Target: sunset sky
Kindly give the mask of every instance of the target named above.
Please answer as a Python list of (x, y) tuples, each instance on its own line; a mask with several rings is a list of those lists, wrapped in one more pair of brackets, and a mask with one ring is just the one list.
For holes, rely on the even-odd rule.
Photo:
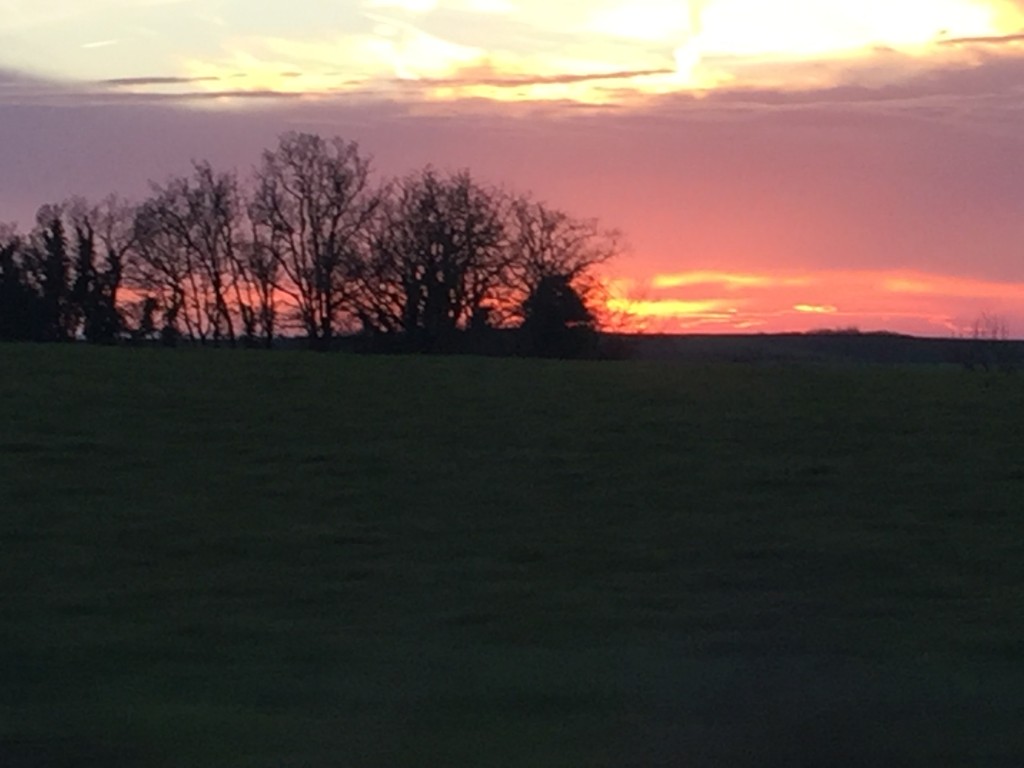
[(1014, 336), (1024, 337), (1024, 0), (593, 0), (290, 0), (0, 0), (0, 218), (29, 226), (36, 206), (74, 194), (142, 196), (149, 180), (187, 171), (193, 157), (245, 173), (284, 130), (308, 130), (358, 141), (383, 177), (431, 164), (452, 169), (467, 167), (480, 179), (528, 191), (579, 216), (595, 216), (624, 232), (629, 252), (605, 269), (613, 315), (627, 325), (655, 331), (760, 332), (853, 326), (943, 336), (966, 329), (982, 313), (1002, 315)]

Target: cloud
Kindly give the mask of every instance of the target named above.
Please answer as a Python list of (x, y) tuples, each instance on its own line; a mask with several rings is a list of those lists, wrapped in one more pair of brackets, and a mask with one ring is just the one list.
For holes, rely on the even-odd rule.
[(441, 79), (425, 79), (421, 81), (424, 85), (472, 88), (479, 86), (487, 86), (497, 88), (514, 88), (524, 86), (564, 85), (600, 81), (629, 80), (666, 74), (672, 71), (663, 69), (597, 72), (574, 74), (556, 74), (552, 75), (504, 73), (486, 63), (481, 65), (458, 68), (452, 77)]
[[(733, 85), (702, 93), (672, 91), (637, 98), (635, 88), (671, 75), (668, 68), (544, 72), (509, 61), (474, 58), (475, 51), (455, 47), (450, 57), (433, 58), (437, 71), (415, 69), (417, 45), (405, 48), (399, 42), (387, 50), (391, 57), (379, 55), (376, 77), (350, 77), (343, 57), (380, 52), (358, 36), (322, 42), (300, 42), (284, 39), (250, 40), (233, 50), (219, 63), (197, 60), (186, 64), (187, 73), (107, 78), (89, 82), (45, 78), (9, 69), (0, 74), (0, 99), (31, 101), (40, 99), (99, 100), (124, 97), (130, 91), (138, 100), (178, 98), (183, 101), (231, 96), (245, 93), (330, 99), (402, 99), (419, 112), (435, 100), (443, 109), (480, 110), (479, 98), (514, 102), (507, 107), (524, 114), (538, 108), (527, 103), (531, 97), (552, 102), (547, 115), (570, 114), (569, 106), (581, 87), (592, 89), (592, 104), (624, 105), (639, 118), (656, 121), (685, 114), (690, 119), (733, 122), (770, 111), (795, 113), (800, 122), (846, 120), (851, 113), (870, 115), (914, 115), (920, 119), (981, 127), (999, 133), (1013, 131), (1024, 107), (1024, 56), (992, 51), (957, 52), (943, 64), (915, 67), (916, 59), (892, 52), (879, 53), (871, 63), (864, 62), (850, 82), (794, 90), (763, 85)], [(818, 71), (829, 69), (819, 62)]]
[(659, 274), (654, 277), (651, 284), (654, 289), (669, 289), (692, 286), (720, 286), (727, 289), (756, 288), (805, 285), (808, 281), (807, 277), (733, 273), (710, 271), (691, 271), (677, 274)]
[(45, 0), (6, 0), (2, 7), (0, 15), (0, 31), (13, 32), (23, 32), (84, 17), (93, 17), (113, 12), (122, 12), (126, 9), (143, 9), (161, 6), (188, 5), (197, 5), (199, 0)]
[(808, 314), (817, 314), (822, 315), (835, 314), (839, 311), (837, 307), (830, 305), (817, 305), (799, 304), (793, 306), (792, 309), (799, 313)]
[(947, 46), (970, 45), (1003, 45), (1024, 42), (1024, 33), (1016, 33), (1015, 34), (969, 37), (965, 37), (951, 38), (940, 40), (938, 44)]
[(893, 294), (925, 296), (952, 299), (972, 299), (991, 300), (1024, 305), (1024, 282), (1001, 282), (975, 279), (968, 277), (931, 274), (916, 272), (879, 277), (878, 286), (880, 290)]
[[(150, 86), (163, 97), (176, 85), (234, 80), (232, 90), (328, 97), (372, 91), (410, 99), (574, 102), (597, 105), (632, 105), (652, 97), (686, 94), (701, 97), (745, 91), (815, 92), (844, 87), (882, 88), (946, 66), (975, 67), (979, 48), (997, 48), (1011, 54), (1024, 14), (990, 0), (864, 0), (856, 6), (834, 0), (805, 1), (709, 0), (688, 3), (677, 0), (597, 0), (585, 3), (552, 3), (547, 0), (371, 0), (328, 11), (309, 0), (296, 0), (289, 12), (247, 6), (239, 0), (222, 0), (213, 8), (193, 0), (57, 0), (44, 4), (14, 1), (7, 16), (32, 34), (7, 49), (8, 60), (36, 68), (49, 66), (91, 81), (123, 81), (119, 88), (141, 91)], [(117, 39), (124, 54), (82, 47)], [(62, 24), (60, 35), (37, 31), (42, 24)], [(160, 72), (182, 83), (148, 79), (148, 72)], [(79, 16), (88, 21), (87, 32), (68, 20)], [(395, 84), (395, 80), (419, 83), (416, 89)]]
[(115, 78), (99, 81), (98, 85), (102, 86), (125, 87), (183, 85), (206, 82), (218, 82), (220, 78), (211, 76), (203, 77), (150, 76), (145, 77)]
[[(10, 70), (0, 69), (0, 107), (9, 109), (46, 105), (65, 108), (69, 110), (119, 104), (140, 106), (160, 103), (184, 105), (216, 102), (293, 99), (301, 97), (300, 93), (277, 91), (270, 89), (242, 89), (231, 87), (230, 79), (225, 83), (212, 76), (198, 77), (152, 76), (136, 78), (118, 78), (93, 82), (61, 81), (34, 76)], [(200, 90), (194, 89), (195, 85), (219, 86)]]
[(681, 40), (695, 33), (691, 11), (687, 4), (669, 0), (636, 0), (628, 3), (617, 3), (610, 7), (593, 10), (582, 28), (588, 32), (616, 38), (671, 45), (676, 45)]
[(628, 314), (640, 318), (671, 318), (679, 320), (698, 319), (705, 321), (710, 319), (723, 320), (735, 318), (740, 311), (722, 299), (688, 300), (670, 299), (633, 301), (623, 298), (616, 298), (608, 301), (607, 308), (612, 312)]
[[(753, 328), (765, 330), (809, 330), (819, 326), (821, 316), (830, 316), (845, 325), (853, 325), (872, 330), (899, 330), (930, 335), (945, 335), (968, 326), (973, 319), (994, 308), (1018, 308), (1024, 306), (1024, 283), (986, 281), (965, 277), (916, 271), (832, 270), (809, 271), (794, 279), (772, 273), (736, 275), (734, 280), (709, 281), (706, 272), (681, 273), (667, 280), (657, 275), (650, 283), (660, 293), (673, 286), (700, 287), (698, 292), (689, 291), (686, 299), (675, 296), (645, 297), (643, 287), (633, 283), (631, 289), (642, 297), (631, 300), (628, 295), (619, 295), (608, 302), (608, 311), (631, 318), (634, 326), (665, 331), (698, 330), (732, 331)], [(1019, 308), (1014, 320), (1021, 321)]]
[(1002, 23), (992, 4), (962, 0), (860, 0), (856, 4), (825, 0), (810, 3), (803, 0), (778, 0), (770, 4), (753, 0), (712, 0), (705, 4), (700, 17), (700, 34), (704, 50), (712, 54), (761, 57), (771, 55), (790, 59), (834, 54), (883, 47), (898, 49), (910, 49), (929, 44), (944, 33), (961, 36), (997, 33)]

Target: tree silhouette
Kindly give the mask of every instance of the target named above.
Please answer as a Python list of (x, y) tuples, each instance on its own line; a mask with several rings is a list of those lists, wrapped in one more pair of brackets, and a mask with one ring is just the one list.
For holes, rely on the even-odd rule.
[(508, 260), (499, 194), (476, 183), (467, 172), (444, 176), (430, 167), (391, 186), (374, 222), (368, 253), (358, 273), (361, 281), (357, 297), (357, 309), (365, 327), (377, 332), (401, 333), (411, 348), (425, 351), (452, 350), (459, 330), (486, 321), (488, 302), (494, 299)]
[(137, 343), (151, 341), (157, 337), (157, 314), (160, 308), (158, 300), (152, 296), (146, 296), (139, 300), (130, 302), (126, 306), (124, 311), (125, 327), (128, 337), (133, 343)]
[(509, 232), (512, 255), (511, 286), (518, 294), (517, 308), (525, 307), (525, 298), (538, 291), (542, 282), (549, 278), (557, 278), (556, 282), (565, 281), (583, 300), (592, 289), (587, 280), (594, 267), (613, 258), (621, 249), (619, 233), (613, 230), (603, 230), (594, 219), (578, 219), (526, 196), (519, 196), (512, 200), (509, 210)]
[(966, 336), (967, 342), (962, 354), (962, 364), (969, 370), (1000, 370), (1004, 372), (1010, 372), (1016, 369), (1015, 350), (1008, 342), (1010, 335), (1008, 321), (1004, 316), (983, 311), (973, 322)]
[(231, 304), (237, 305), (239, 251), (242, 247), (240, 232), (243, 210), (235, 178), (230, 174), (218, 174), (207, 162), (194, 163), (192, 176), (172, 178), (162, 186), (154, 185), (154, 195), (141, 206), (138, 219), (140, 269), (134, 273), (142, 279), (142, 288), (164, 287), (176, 298), (166, 305), (177, 307), (189, 336), (201, 341), (236, 343), (236, 316)]
[(98, 240), (98, 247), (102, 252), (102, 265), (97, 268), (91, 303), (92, 315), (87, 319), (86, 338), (99, 343), (112, 343), (124, 332), (124, 319), (119, 306), (119, 295), (124, 277), (125, 261), (136, 245), (135, 208), (112, 194), (95, 207), (83, 202), (75, 208), (80, 212), (73, 214), (75, 219), (88, 221)]
[(260, 342), (266, 349), (272, 346), (279, 314), (277, 286), (280, 282), (280, 266), (268, 247), (254, 235), (251, 239), (242, 243), (235, 253), (232, 266), (237, 275), (234, 281), (238, 309), (246, 336), (250, 343)]
[(180, 248), (177, 236), (165, 229), (159, 200), (149, 200), (139, 206), (135, 216), (136, 245), (126, 262), (126, 281), (134, 292), (153, 301), (150, 306), (161, 313), (160, 327), (165, 330), (165, 338), (177, 338), (183, 333), (190, 339), (204, 343), (210, 335), (203, 300), (197, 278), (188, 261), (188, 254)]
[(596, 332), (594, 315), (588, 308), (568, 275), (546, 275), (540, 279), (534, 290), (526, 299), (522, 309), (524, 320), (520, 330), (522, 341), (521, 349), (527, 354), (545, 357), (569, 358), (583, 356), (593, 351)]
[(152, 185), (152, 194), (136, 206), (110, 196), (97, 206), (80, 198), (39, 208), (34, 229), (24, 238), (7, 226), (0, 233), (0, 337), (110, 343), (122, 339), (201, 343), (271, 343), (294, 320), (314, 347), (328, 348), (339, 334), (362, 328), (374, 347), (426, 351), (511, 351), (517, 337), (510, 330), (522, 324), (519, 349), (534, 354), (566, 356), (585, 352), (594, 331), (592, 268), (619, 252), (618, 235), (525, 196), (482, 184), (465, 171), (444, 174), (431, 167), (379, 186), (372, 182), (369, 163), (353, 142), (291, 132), (282, 136), (248, 179), (217, 171), (207, 162), (194, 162), (191, 173)]
[(370, 187), (370, 161), (362, 156), (357, 145), (337, 138), (329, 141), (312, 134), (289, 133), (282, 136), (276, 149), (265, 151), (256, 175), (252, 201), (249, 208), (257, 254), (263, 259), (268, 254), (280, 270), (281, 278), (275, 287), (292, 299), (303, 327), (314, 346), (327, 349), (338, 331), (345, 312), (351, 309), (351, 277), (365, 241), (367, 226), (379, 203), (379, 194)]
[(38, 286), (42, 303), (42, 313), (40, 333), (41, 338), (48, 341), (66, 341), (74, 338), (78, 322), (78, 308), (73, 304), (71, 281), (72, 270), (63, 210), (60, 205), (43, 205), (37, 213), (37, 227), (33, 234), (34, 268), (34, 279)]
[(88, 217), (84, 217), (74, 222), (75, 244), (75, 275), (70, 294), (70, 300), (74, 309), (76, 324), (84, 326), (83, 333), (87, 339), (93, 340), (96, 331), (95, 326), (98, 317), (97, 288), (98, 281), (95, 260), (95, 233)]
[(0, 233), (0, 245), (4, 258), (3, 294), (0, 298), (0, 313), (7, 319), (1, 337), (46, 340), (69, 340), (82, 337), (93, 342), (114, 342), (121, 333), (122, 323), (117, 294), (121, 280), (123, 248), (116, 246), (103, 207), (90, 208), (84, 200), (77, 199), (57, 205), (44, 205), (37, 214), (37, 226), (27, 241), (19, 239), (9, 227), (6, 235)]
[(22, 267), (23, 250), (24, 244), (10, 227), (0, 227), (0, 339), (22, 341), (41, 340), (42, 310), (42, 302), (37, 292), (32, 288)]

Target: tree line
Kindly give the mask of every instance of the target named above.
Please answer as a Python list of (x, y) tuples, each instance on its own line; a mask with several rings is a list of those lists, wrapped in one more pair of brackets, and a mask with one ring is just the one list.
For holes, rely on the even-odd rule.
[(420, 351), (499, 350), (551, 356), (584, 355), (592, 343), (596, 325), (594, 267), (618, 253), (619, 237), (591, 219), (579, 219), (526, 195), (482, 184), (467, 172), (445, 173), (429, 167), (406, 176), (376, 183), (369, 160), (354, 142), (303, 133), (287, 133), (247, 176), (217, 170), (207, 161), (194, 162), (190, 173), (152, 184), (150, 196), (135, 204), (113, 195), (96, 204), (80, 198), (40, 207), (33, 230), (21, 235), (13, 226), (0, 226), (0, 339), (19, 340), (270, 346), (283, 335), (305, 337), (314, 348), (330, 349), (340, 337), (355, 338), (368, 349)]

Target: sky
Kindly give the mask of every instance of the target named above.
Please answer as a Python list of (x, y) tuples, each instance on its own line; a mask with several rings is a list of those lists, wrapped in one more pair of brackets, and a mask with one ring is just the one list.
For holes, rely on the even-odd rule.
[(133, 198), (200, 158), (245, 174), (282, 131), (305, 130), (357, 141), (383, 178), (431, 164), (443, 169), (469, 168), (480, 181), (506, 185), (623, 232), (626, 249), (601, 271), (609, 292), (609, 318), (623, 327), (659, 332), (771, 332), (853, 327), (937, 336), (966, 333), (982, 315), (1003, 318), (1013, 336), (1024, 337), (1024, 0), (601, 0), (557, 3), (547, 0), (17, 0), (0, 0), (0, 220), (29, 226), (37, 206), (78, 193), (97, 200), (112, 191)]

